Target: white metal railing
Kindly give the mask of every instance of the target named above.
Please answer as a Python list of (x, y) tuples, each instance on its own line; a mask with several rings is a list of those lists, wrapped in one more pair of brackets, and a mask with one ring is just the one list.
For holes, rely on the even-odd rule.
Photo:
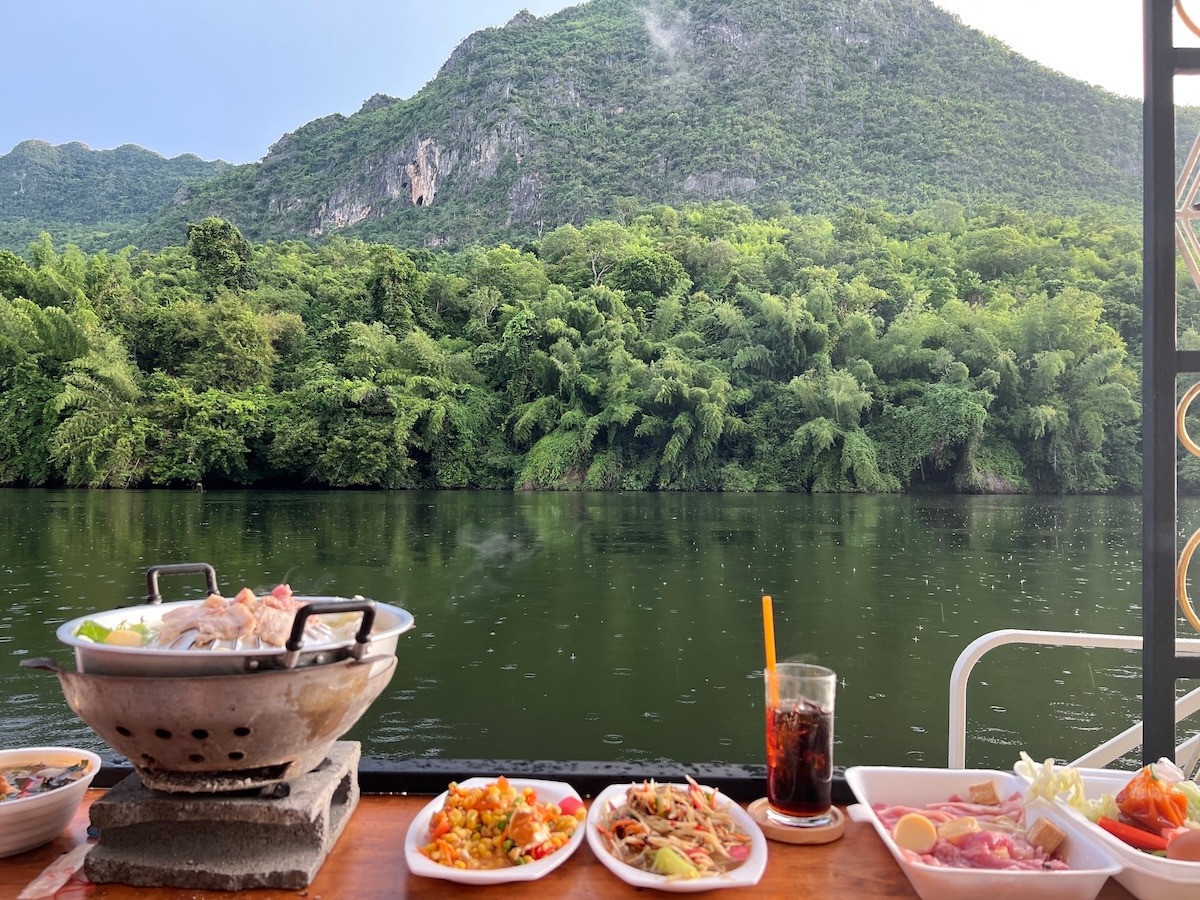
[[(981, 658), (996, 647), (1014, 644), (1029, 644), (1045, 646), (1141, 650), (1143, 642), (1142, 636), (1005, 629), (985, 634), (968, 645), (957, 658), (950, 680), (948, 768), (965, 768), (966, 745), (967, 685), (970, 673)], [(1143, 724), (1139, 722), (1070, 763), (1070, 766), (1103, 767), (1141, 745)], [(1176, 763), (1186, 772), (1191, 772), (1200, 757), (1200, 733), (1176, 747)], [(1175, 707), (1176, 724), (1200, 710), (1200, 687), (1177, 699)], [(1200, 639), (1178, 639), (1175, 646), (1178, 653), (1200, 655)]]

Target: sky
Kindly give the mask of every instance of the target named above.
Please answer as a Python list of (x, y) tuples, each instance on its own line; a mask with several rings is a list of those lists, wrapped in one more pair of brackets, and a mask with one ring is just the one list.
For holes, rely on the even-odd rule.
[[(279, 137), (327, 114), (353, 114), (376, 92), (407, 99), (432, 79), (455, 47), (474, 30), (503, 25), (522, 8), (540, 16), (577, 4), (575, 0), (130, 0), (41, 0), (9, 4), (4, 12), (6, 89), (0, 121), (0, 156), (25, 139), (41, 139), (57, 145), (76, 140), (98, 150), (134, 143), (168, 157), (186, 153), (236, 163), (258, 161)], [(934, 0), (970, 26), (994, 36), (1014, 50), (1049, 67), (1124, 96), (1142, 96), (1142, 0)], [(1200, 104), (1200, 75), (1176, 79), (1177, 101)], [(1174, 42), (1180, 46), (1200, 43), (1180, 27)], [(1185, 9), (1200, 19), (1200, 0), (1186, 0)]]

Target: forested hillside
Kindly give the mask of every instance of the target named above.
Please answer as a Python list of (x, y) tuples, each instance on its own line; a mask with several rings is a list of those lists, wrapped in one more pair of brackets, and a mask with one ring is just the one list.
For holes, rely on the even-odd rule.
[[(115, 250), (131, 242), (150, 250), (184, 243), (187, 226), (213, 214), (232, 222), (251, 240), (322, 240), (333, 235), (406, 245), (458, 249), (474, 243), (522, 245), (568, 222), (579, 227), (595, 217), (621, 220), (632, 206), (732, 200), (769, 216), (783, 209), (832, 217), (849, 204), (873, 205), (904, 214), (944, 199), (959, 203), (973, 216), (995, 201), (1027, 211), (1081, 216), (1093, 210), (1135, 221), (1140, 207), (1141, 173), (1140, 103), (1078, 82), (1022, 57), (925, 0), (591, 0), (541, 19), (523, 12), (507, 25), (469, 35), (422, 90), (406, 100), (376, 94), (354, 116), (329, 115), (280, 137), (261, 163), (232, 167), (218, 177), (168, 191), (152, 221), (133, 231), (104, 229), (82, 241), (79, 231), (48, 228), (58, 239)], [(1200, 123), (1193, 109), (1181, 112), (1180, 141), (1189, 141)], [(76, 223), (105, 222), (105, 202)], [(63, 206), (93, 199), (84, 184)], [(26, 239), (4, 245), (23, 253)], [(0, 196), (0, 222), (9, 218)]]
[(522, 14), (504, 28), (484, 30), (466, 39), (427, 86), (409, 101), (376, 97), (353, 117), (329, 116), (282, 138), (262, 163), (236, 169), (195, 189), (143, 236), (147, 247), (180, 242), (183, 228), (209, 214), (228, 218), (256, 239), (343, 233), (403, 244), (461, 246), (474, 241), (519, 243), (566, 223), (620, 217), (623, 204), (733, 199), (765, 212), (771, 203), (784, 202), (797, 211), (832, 215), (849, 203), (876, 203), (904, 212), (949, 198), (968, 207), (997, 200), (1023, 209), (1078, 213), (1099, 204), (1135, 209), (1140, 197), (1140, 104), (1082, 84), (1021, 57), (924, 0), (736, 0), (593, 0), (541, 19)]
[(131, 144), (108, 150), (93, 150), (77, 142), (54, 147), (44, 141), (28, 140), (17, 145), (10, 153), (0, 156), (0, 246), (22, 251), (43, 232), (49, 232), (62, 242), (71, 241), (84, 248), (122, 247), (133, 239), (135, 227), (141, 227), (179, 192), (184, 185), (213, 177), (228, 167), (226, 163), (205, 161), (191, 154), (169, 159)]
[[(28, 259), (0, 250), (0, 483), (20, 485), (294, 485), (380, 487), (826, 491), (1098, 491), (1131, 489), (1139, 482), (1137, 379), (1129, 353), (1139, 354), (1141, 255), (1138, 229), (1102, 218), (1034, 215), (999, 206), (966, 214), (962, 205), (943, 202), (907, 216), (852, 205), (831, 217), (785, 214), (763, 219), (733, 203), (632, 210), (626, 220), (560, 226), (523, 249), (505, 245), (449, 253), (334, 238), (315, 248), (299, 241), (251, 244), (228, 222), (211, 217), (190, 227), (186, 247), (92, 255), (42, 239)], [(1185, 310), (1186, 343), (1195, 346), (1195, 304)]]

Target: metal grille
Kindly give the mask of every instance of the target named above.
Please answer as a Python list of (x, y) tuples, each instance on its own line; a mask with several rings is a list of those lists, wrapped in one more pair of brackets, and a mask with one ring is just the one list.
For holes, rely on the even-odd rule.
[[(1143, 110), (1144, 174), (1143, 420), (1143, 680), (1144, 762), (1174, 755), (1176, 742), (1174, 708), (1177, 680), (1200, 677), (1200, 657), (1180, 655), (1176, 650), (1176, 573), (1182, 583), (1186, 573), (1176, 558), (1177, 497), (1176, 440), (1186, 434), (1186, 429), (1176, 430), (1176, 395), (1179, 379), (1196, 380), (1200, 375), (1200, 352), (1179, 349), (1176, 298), (1176, 239), (1191, 267), (1189, 250), (1196, 244), (1190, 207), (1177, 210), (1174, 75), (1200, 73), (1200, 49), (1175, 47), (1173, 34), (1175, 0), (1144, 0), (1144, 48), (1145, 98)], [(1179, 185), (1186, 186), (1187, 170)], [(1178, 408), (1181, 421), (1186, 406)]]

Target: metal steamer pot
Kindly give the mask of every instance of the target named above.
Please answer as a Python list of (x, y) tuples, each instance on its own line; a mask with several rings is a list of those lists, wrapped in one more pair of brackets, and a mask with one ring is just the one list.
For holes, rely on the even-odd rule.
[[(305, 605), (297, 611), (290, 636), (284, 646), (243, 649), (184, 650), (148, 647), (127, 647), (97, 643), (76, 634), (84, 622), (91, 621), (108, 628), (141, 623), (156, 629), (165, 613), (175, 609), (202, 605), (203, 600), (162, 603), (157, 580), (163, 574), (205, 573), (209, 595), (219, 594), (214, 568), (205, 562), (154, 566), (147, 570), (148, 603), (84, 616), (63, 623), (56, 631), (60, 641), (74, 648), (77, 667), (80, 673), (118, 675), (205, 675), (232, 674), (325, 664), (347, 658), (396, 653), (398, 636), (414, 627), (414, 618), (407, 610), (359, 597), (351, 599), (329, 596), (293, 596)], [(354, 638), (313, 643), (304, 639), (305, 624), (310, 616), (357, 613), (363, 616)]]
[(22, 665), (54, 672), (60, 681), (69, 707), (113, 749), (127, 758), (148, 788), (174, 792), (218, 792), (262, 787), (307, 773), (319, 765), (337, 739), (351, 728), (392, 679), (397, 663), (395, 655), (341, 660), (327, 665), (275, 670), (252, 675), (160, 676), (97, 675), (66, 671), (47, 659), (22, 660)]
[[(333, 743), (354, 725), (390, 681), (395, 671), (397, 636), (413, 627), (413, 617), (404, 610), (362, 599), (296, 597), (307, 604), (299, 610), (286, 647), (245, 651), (201, 649), (175, 650), (99, 645), (74, 635), (85, 618), (112, 627), (121, 622), (146, 621), (179, 604), (152, 603), (79, 618), (60, 627), (58, 637), (75, 649), (78, 672), (67, 671), (46, 658), (21, 661), (22, 666), (50, 671), (58, 677), (70, 708), (117, 752), (127, 757), (148, 788), (174, 792), (220, 792), (264, 787), (311, 771), (323, 761)], [(360, 611), (363, 618), (353, 639), (304, 647), (304, 622), (309, 616)], [(164, 572), (206, 571), (211, 593), (216, 593), (215, 574), (207, 563), (155, 567), (148, 574), (152, 600), (157, 592), (157, 575)]]

